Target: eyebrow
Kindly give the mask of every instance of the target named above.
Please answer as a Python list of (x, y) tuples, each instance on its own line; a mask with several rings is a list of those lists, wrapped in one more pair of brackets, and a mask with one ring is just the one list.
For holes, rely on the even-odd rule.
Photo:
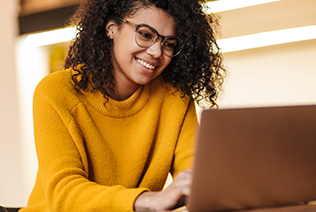
[(171, 37), (179, 38), (177, 36), (173, 34), (174, 35), (169, 35), (165, 36), (160, 34), (155, 28), (149, 25), (144, 23), (138, 24), (136, 24), (123, 18), (122, 17), (121, 21), (128, 24), (133, 26), (137, 28), (139, 26), (145, 26), (151, 28), (149, 29), (153, 29), (159, 36), (170, 38)]

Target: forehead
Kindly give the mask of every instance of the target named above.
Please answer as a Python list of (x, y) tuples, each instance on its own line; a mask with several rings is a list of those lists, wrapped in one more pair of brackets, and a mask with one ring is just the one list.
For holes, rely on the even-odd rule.
[(175, 23), (174, 19), (163, 10), (155, 7), (151, 7), (147, 8), (140, 8), (133, 16), (125, 18), (128, 20), (136, 24), (146, 24), (156, 29), (158, 33), (165, 36), (174, 35), (175, 35)]

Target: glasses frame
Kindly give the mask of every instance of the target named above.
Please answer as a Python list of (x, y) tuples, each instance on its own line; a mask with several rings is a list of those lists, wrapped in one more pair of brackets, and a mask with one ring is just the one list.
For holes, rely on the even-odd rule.
[[(175, 39), (178, 41), (180, 39), (175, 36), (166, 36), (160, 35), (157, 31), (157, 30), (150, 26), (146, 24), (136, 24), (125, 19), (121, 19), (122, 22), (130, 25), (134, 27), (135, 27), (135, 41), (137, 45), (143, 48), (147, 48), (155, 44), (159, 38), (162, 38), (161, 45), (161, 46), (162, 48), (163, 46), (166, 40), (170, 38)], [(144, 46), (140, 45), (137, 41), (137, 33), (140, 27), (146, 27), (150, 29), (150, 30), (156, 34), (156, 37), (149, 46)], [(182, 47), (180, 46), (179, 50), (176, 54), (170, 55), (166, 54), (163, 49), (163, 48), (162, 49), (162, 52), (166, 55), (170, 57), (174, 57), (180, 54)]]

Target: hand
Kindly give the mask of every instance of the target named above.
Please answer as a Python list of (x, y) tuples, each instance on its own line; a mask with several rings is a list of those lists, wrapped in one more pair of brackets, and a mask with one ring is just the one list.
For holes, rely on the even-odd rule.
[(189, 196), (191, 191), (192, 173), (192, 169), (187, 169), (187, 170), (180, 172), (171, 184), (164, 190), (160, 192), (145, 192), (140, 195), (135, 201), (134, 206), (136, 211), (156, 211), (171, 210), (184, 205), (184, 199)]

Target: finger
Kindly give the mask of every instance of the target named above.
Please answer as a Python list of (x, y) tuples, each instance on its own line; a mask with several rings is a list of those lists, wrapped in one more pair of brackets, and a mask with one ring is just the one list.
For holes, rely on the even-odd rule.
[(188, 169), (184, 171), (181, 171), (176, 178), (178, 177), (179, 178), (192, 178), (193, 170), (192, 169)]

